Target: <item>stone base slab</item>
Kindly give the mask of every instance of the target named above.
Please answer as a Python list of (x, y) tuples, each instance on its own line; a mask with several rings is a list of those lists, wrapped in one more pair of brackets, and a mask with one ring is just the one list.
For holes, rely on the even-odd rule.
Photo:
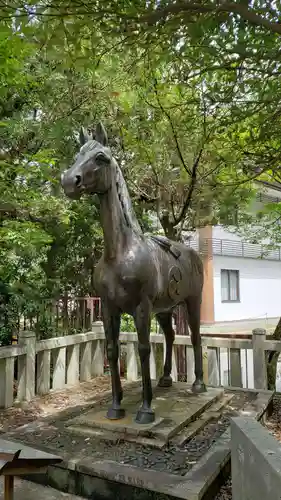
[(110, 420), (106, 418), (107, 404), (102, 407), (94, 408), (73, 419), (69, 420), (66, 424), (67, 430), (72, 430), (81, 434), (96, 436), (101, 439), (112, 440), (116, 440), (116, 434), (120, 438), (134, 442), (159, 447), (166, 444), (185, 427), (191, 422), (196, 420), (215, 402), (221, 399), (224, 394), (223, 388), (208, 388), (207, 392), (199, 394), (193, 394), (190, 387), (185, 383), (176, 383), (170, 388), (164, 388), (154, 387), (154, 393), (153, 406), (156, 416), (156, 420), (151, 424), (143, 425), (135, 422), (135, 417), (138, 409), (141, 403), (141, 388), (130, 392), (124, 399), (122, 406), (125, 410), (126, 414), (125, 418), (118, 420)]

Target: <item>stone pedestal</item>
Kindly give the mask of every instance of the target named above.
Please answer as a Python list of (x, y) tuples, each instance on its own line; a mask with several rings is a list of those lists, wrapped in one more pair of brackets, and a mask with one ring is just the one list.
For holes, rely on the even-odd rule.
[(141, 403), (141, 387), (129, 392), (125, 397), (122, 405), (125, 410), (126, 414), (125, 418), (113, 421), (106, 418), (106, 414), (108, 403), (104, 405), (90, 410), (75, 418), (68, 421), (67, 426), (69, 429), (83, 434), (116, 441), (116, 436), (123, 439), (133, 442), (145, 444), (155, 445), (159, 447), (166, 444), (183, 429), (190, 423), (197, 419), (214, 403), (222, 398), (224, 393), (223, 388), (209, 388), (207, 392), (196, 395), (191, 392), (191, 387), (184, 383), (176, 383), (170, 388), (164, 388), (154, 387), (154, 394), (153, 405), (157, 419), (151, 424), (145, 425), (141, 425), (135, 422), (135, 417), (138, 409)]

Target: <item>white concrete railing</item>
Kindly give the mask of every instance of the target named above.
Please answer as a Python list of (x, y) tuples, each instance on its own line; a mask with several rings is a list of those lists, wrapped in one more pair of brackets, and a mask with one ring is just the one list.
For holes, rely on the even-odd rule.
[[(36, 395), (47, 394), (51, 389), (58, 390), (104, 374), (104, 365), (105, 347), (103, 326), (100, 321), (93, 324), (91, 332), (37, 341), (33, 332), (23, 331), (20, 337), (18, 346), (4, 347), (0, 348), (0, 407), (5, 408), (13, 405), (14, 401), (30, 400)], [(223, 385), (221, 378), (221, 359), (227, 350), (228, 355), (226, 364), (229, 375), (228, 385), (239, 387), (247, 386), (242, 379), (241, 353), (252, 351), (253, 367), (253, 386), (257, 389), (267, 389), (265, 350), (275, 350), (281, 352), (281, 341), (274, 341), (266, 340), (266, 331), (257, 329), (253, 331), (252, 339), (240, 339), (202, 336), (205, 382), (211, 385)], [(189, 383), (193, 382), (194, 362), (190, 336), (176, 336), (173, 350), (172, 377), (174, 381), (181, 379)], [(126, 378), (133, 382), (139, 378), (139, 365), (137, 347), (137, 333), (121, 333), (120, 338), (121, 345), (126, 345)], [(165, 354), (165, 345), (164, 336), (160, 334), (152, 334), (150, 338), (151, 344), (151, 355), (150, 360), (151, 378), (155, 379), (161, 374), (157, 372), (157, 348), (161, 346), (161, 371)], [(183, 373), (178, 374), (178, 367), (177, 358), (179, 353), (178, 346), (182, 346), (181, 351), (181, 358), (184, 362)], [(13, 391), (16, 381), (17, 390)], [(17, 373), (15, 377), (15, 365)]]

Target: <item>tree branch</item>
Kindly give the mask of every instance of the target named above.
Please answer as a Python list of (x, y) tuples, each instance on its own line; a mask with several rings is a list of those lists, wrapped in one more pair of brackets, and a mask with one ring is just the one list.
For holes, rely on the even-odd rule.
[(140, 23), (146, 23), (149, 25), (154, 25), (161, 21), (165, 21), (170, 16), (179, 16), (188, 12), (192, 13), (197, 12), (201, 14), (208, 13), (234, 13), (238, 14), (246, 21), (253, 25), (262, 26), (271, 32), (281, 34), (281, 24), (278, 22), (270, 21), (241, 3), (227, 2), (220, 4), (222, 5), (197, 3), (186, 1), (179, 1), (176, 3), (167, 5), (166, 7), (159, 7), (153, 12), (140, 17), (139, 20)]
[(203, 146), (200, 150), (198, 155), (194, 162), (192, 167), (191, 178), (186, 199), (178, 217), (175, 218), (175, 221), (174, 226), (178, 225), (182, 220), (184, 218), (189, 207), (191, 202), (194, 189), (196, 185), (197, 177), (197, 172), (198, 168), (203, 152)]
[(29, 221), (29, 222), (38, 223), (42, 225), (44, 223), (44, 219), (42, 218), (36, 217), (31, 214), (28, 212), (23, 210), (19, 211), (15, 208), (4, 204), (3, 206), (0, 206), (0, 217), (7, 218), (11, 220), (16, 220), (24, 222)]
[(192, 173), (188, 167), (184, 159), (179, 143), (175, 128), (172, 120), (170, 115), (166, 109), (164, 107), (161, 102), (157, 89), (157, 81), (155, 77), (154, 82), (154, 90), (158, 104), (163, 114), (165, 115), (169, 122), (172, 132), (177, 151), (181, 162), (184, 168), (189, 175), (192, 175)]

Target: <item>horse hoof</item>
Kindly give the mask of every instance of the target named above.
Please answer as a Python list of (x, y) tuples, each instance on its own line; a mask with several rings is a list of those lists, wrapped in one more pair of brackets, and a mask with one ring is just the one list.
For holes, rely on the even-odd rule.
[(158, 383), (158, 387), (165, 387), (163, 388), (171, 387), (172, 385), (172, 380), (171, 376), (162, 376), (159, 381)]
[(151, 409), (147, 410), (142, 409), (138, 410), (137, 414), (135, 419), (136, 423), (144, 425), (147, 424), (153, 423), (155, 420), (155, 414)]
[(113, 407), (109, 408), (107, 413), (106, 417), (111, 420), (117, 420), (121, 419), (125, 417), (125, 410), (122, 408), (111, 408)]
[(206, 386), (204, 382), (199, 381), (195, 381), (192, 386), (192, 392), (197, 394), (207, 392)]

